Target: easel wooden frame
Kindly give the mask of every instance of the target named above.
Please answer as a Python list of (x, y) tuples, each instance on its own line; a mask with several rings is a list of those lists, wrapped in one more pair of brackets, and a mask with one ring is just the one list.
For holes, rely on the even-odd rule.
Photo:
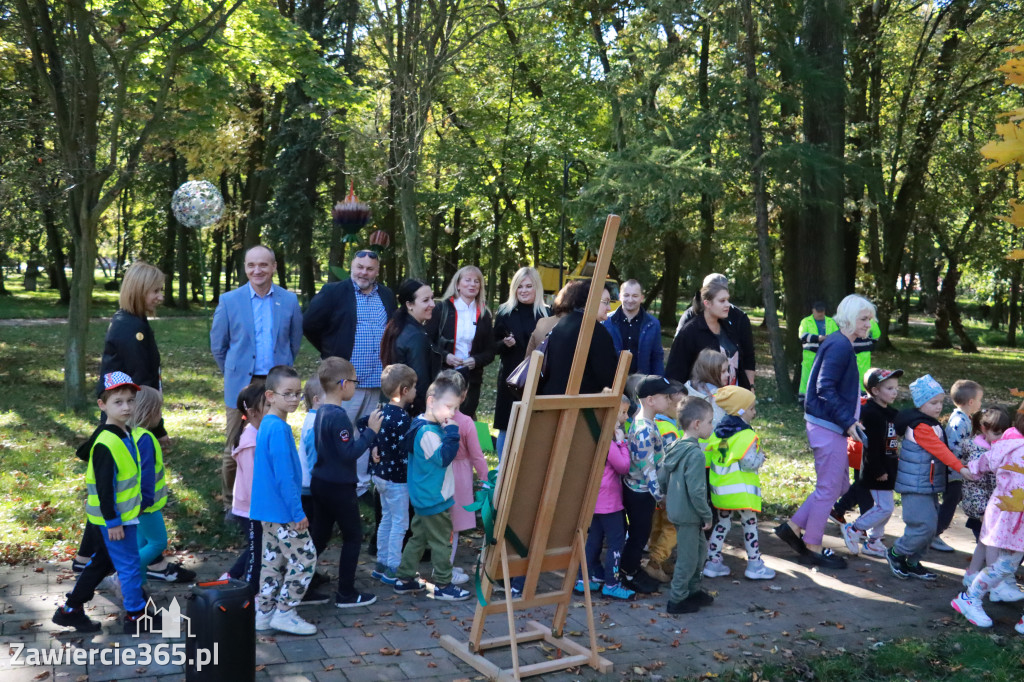
[[(604, 285), (620, 221), (619, 216), (608, 215), (565, 395), (537, 396), (543, 355), (535, 351), (521, 402), (513, 404), (507, 449), (494, 495), (496, 515), (494, 533), (496, 544), (483, 547), (481, 560), (485, 575), (504, 584), (506, 599), (491, 601), (493, 585), (487, 577), (481, 582), (486, 606), (478, 603), (468, 643), (447, 635), (441, 638), (441, 645), (491, 680), (512, 680), (587, 665), (605, 674), (612, 670), (612, 663), (599, 655), (585, 553), (585, 533), (589, 528), (631, 360), (630, 352), (621, 352), (611, 393), (579, 394)], [(589, 649), (563, 636), (578, 569), (582, 570), (589, 641)], [(541, 640), (559, 649), (556, 659), (520, 666), (518, 645)], [(556, 607), (551, 628), (529, 619), (524, 632), (516, 631), (516, 612), (551, 605)], [(505, 612), (510, 633), (506, 636), (481, 639), (487, 616)], [(510, 646), (513, 667), (504, 670), (484, 657), (482, 651)], [(539, 594), (537, 590), (541, 572), (565, 571), (560, 589)], [(528, 556), (519, 556), (504, 537), (510, 526), (529, 548)], [(525, 576), (522, 598), (511, 600), (510, 576)], [(534, 468), (543, 462), (543, 444), (550, 444), (546, 470)], [(574, 470), (566, 477), (570, 458), (587, 471)], [(527, 469), (521, 465), (528, 455), (533, 461)], [(581, 494), (564, 494), (569, 488)], [(574, 526), (565, 521), (575, 517)]]

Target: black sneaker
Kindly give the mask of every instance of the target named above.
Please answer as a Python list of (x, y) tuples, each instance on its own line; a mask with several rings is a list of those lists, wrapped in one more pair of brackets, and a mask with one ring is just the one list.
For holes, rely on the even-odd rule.
[(376, 602), (376, 596), (369, 593), (356, 593), (352, 595), (344, 596), (337, 594), (335, 596), (335, 604), (337, 608), (346, 608), (367, 606)]
[(774, 529), (774, 534), (782, 540), (800, 555), (806, 555), (809, 551), (803, 540), (792, 528), (789, 524), (784, 522)]
[(326, 574), (319, 572), (315, 572), (313, 578), (312, 578), (308, 587), (309, 590), (315, 590), (331, 582), (331, 578)]
[(660, 591), (660, 584), (655, 580), (642, 571), (638, 571), (635, 575), (631, 576), (623, 574), (621, 581), (626, 587), (639, 594), (651, 594)]
[(185, 568), (179, 564), (169, 563), (164, 569), (158, 570), (147, 568), (146, 575), (148, 579), (159, 580), (172, 583), (188, 583), (193, 582), (196, 578), (195, 572)]
[(416, 593), (424, 589), (425, 589), (425, 584), (416, 577), (409, 579), (398, 579), (393, 588), (394, 592), (398, 594), (407, 594)]
[(910, 577), (920, 580), (932, 582), (937, 580), (937, 575), (927, 570), (918, 562), (911, 563), (908, 559), (905, 562), (905, 568)]
[(829, 548), (825, 548), (819, 553), (808, 550), (806, 554), (802, 556), (802, 562), (811, 565), (823, 568), (838, 569), (842, 569), (847, 567), (847, 562), (844, 558), (835, 554), (833, 550)]
[(829, 519), (837, 523), (841, 528), (846, 522), (845, 518), (846, 514), (838, 509), (833, 507), (829, 514)]
[(666, 609), (668, 614), (675, 615), (699, 612), (700, 606), (695, 600), (688, 598), (677, 602), (669, 601)]
[(312, 605), (328, 603), (330, 599), (329, 595), (312, 589), (307, 588), (307, 590), (304, 595), (301, 602), (302, 605)]
[(885, 555), (891, 571), (894, 576), (902, 580), (908, 579), (910, 575), (906, 560), (906, 557), (895, 552), (895, 548), (889, 548)]
[(690, 595), (686, 600), (691, 600), (701, 607), (710, 606), (714, 601), (714, 597), (704, 590), (702, 590)]
[(102, 631), (101, 624), (88, 618), (88, 617), (81, 608), (75, 609), (64, 606), (58, 607), (51, 620), (54, 624), (65, 627), (73, 627), (77, 632), (90, 633)]

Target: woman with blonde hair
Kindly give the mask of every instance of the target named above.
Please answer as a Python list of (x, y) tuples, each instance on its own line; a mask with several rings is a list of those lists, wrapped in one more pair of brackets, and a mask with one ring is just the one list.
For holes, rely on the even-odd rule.
[(522, 362), (531, 336), (539, 320), (548, 316), (549, 312), (543, 300), (543, 288), (539, 272), (534, 267), (522, 267), (513, 275), (507, 300), (499, 306), (494, 323), (494, 336), (497, 352), (500, 357), (493, 425), (498, 430), (497, 451), (501, 455), (512, 405), (516, 398), (509, 389), (505, 381), (510, 372)]
[(479, 267), (468, 265), (459, 269), (454, 275), (439, 304), (440, 311), (435, 311), (430, 320), (429, 332), (435, 355), (435, 370), (454, 368), (466, 378), (468, 386), (468, 396), (459, 409), (475, 420), (479, 399), (484, 367), (494, 360), (495, 352), (492, 328), (492, 316), (486, 305), (486, 294), (483, 275)]

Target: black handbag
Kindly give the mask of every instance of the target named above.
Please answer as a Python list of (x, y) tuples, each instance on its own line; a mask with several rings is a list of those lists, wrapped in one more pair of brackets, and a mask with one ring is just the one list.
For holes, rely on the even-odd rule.
[[(521, 397), (525, 389), (526, 380), (531, 366), (532, 353), (524, 358), (509, 374), (506, 378), (506, 384), (511, 393), (517, 397)], [(546, 351), (550, 336), (550, 331), (540, 343), (536, 349), (544, 355), (541, 367), (541, 376), (543, 377), (547, 370), (547, 362)]]

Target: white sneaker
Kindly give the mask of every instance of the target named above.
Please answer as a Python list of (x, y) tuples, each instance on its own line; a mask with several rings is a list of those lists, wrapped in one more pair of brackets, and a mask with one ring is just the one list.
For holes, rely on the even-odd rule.
[(947, 553), (951, 553), (955, 551), (955, 549), (942, 540), (940, 536), (935, 536), (930, 545), (930, 548), (934, 550)]
[(1024, 617), (1022, 617), (1020, 621), (1016, 624), (1014, 629), (1018, 633), (1024, 635)]
[(867, 540), (862, 543), (860, 548), (861, 554), (869, 556), (880, 557), (884, 558), (886, 555), (887, 549), (881, 539), (873, 539), (871, 540)]
[(274, 613), (269, 623), (271, 628), (284, 632), (297, 635), (312, 635), (317, 633), (317, 627), (301, 618), (294, 608), (284, 613), (278, 609)]
[(979, 627), (986, 628), (992, 626), (993, 622), (990, 617), (986, 614), (979, 600), (972, 600), (967, 597), (965, 593), (961, 593), (951, 601), (951, 605), (956, 611), (960, 613), (971, 623)]
[(268, 631), (274, 629), (271, 625), (271, 621), (275, 612), (273, 610), (266, 613), (261, 612), (257, 607), (255, 618), (255, 630), (258, 632)]
[(706, 577), (723, 577), (731, 574), (731, 569), (721, 561), (707, 560), (703, 570), (703, 575)]
[(1015, 602), (1024, 600), (1024, 593), (1015, 582), (1004, 582), (1000, 583), (997, 587), (991, 590), (989, 594), (990, 601), (995, 602)]
[(456, 585), (464, 584), (470, 580), (469, 575), (460, 567), (453, 567), (452, 572), (452, 577), (451, 582)]
[(773, 579), (776, 575), (775, 571), (766, 566), (762, 558), (755, 561), (748, 561), (746, 570), (744, 574), (746, 578), (753, 580), (768, 580)]
[(863, 532), (855, 529), (852, 523), (844, 523), (841, 527), (841, 532), (845, 543), (849, 551), (854, 555), (858, 555), (860, 551), (860, 544), (864, 537)]

